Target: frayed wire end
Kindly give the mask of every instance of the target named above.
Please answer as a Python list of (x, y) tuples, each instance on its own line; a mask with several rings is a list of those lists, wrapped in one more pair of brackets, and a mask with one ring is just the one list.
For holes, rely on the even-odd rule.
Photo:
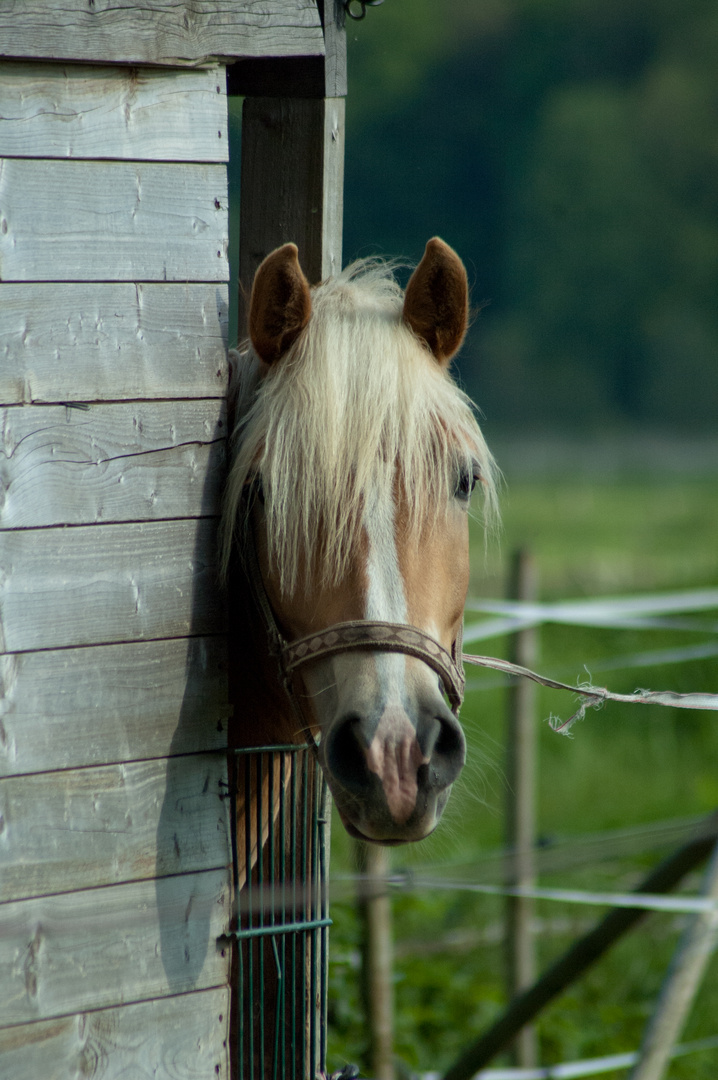
[(570, 717), (563, 722), (560, 717), (551, 714), (548, 719), (551, 730), (557, 733), (571, 737), (570, 730), (577, 721), (584, 719), (587, 708), (600, 708), (604, 703), (604, 698), (592, 695), (581, 695), (579, 709)]

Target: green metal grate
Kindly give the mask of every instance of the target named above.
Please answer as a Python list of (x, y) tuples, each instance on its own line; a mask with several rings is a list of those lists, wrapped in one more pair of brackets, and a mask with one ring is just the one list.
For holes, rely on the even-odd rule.
[(328, 860), (328, 799), (326, 785), (312, 750), (306, 746), (285, 745), (231, 751), (230, 786), (232, 801), (232, 845), (235, 906), (234, 927), (230, 936), (234, 941), (232, 1030), (235, 1049), (232, 1075), (239, 1080), (311, 1080), (325, 1072), (328, 944), (327, 864)]

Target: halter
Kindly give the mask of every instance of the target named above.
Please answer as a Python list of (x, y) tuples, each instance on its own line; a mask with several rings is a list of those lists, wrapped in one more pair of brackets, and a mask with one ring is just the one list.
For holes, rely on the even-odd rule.
[(378, 620), (355, 620), (336, 623), (321, 631), (288, 642), (281, 633), (262, 577), (253, 531), (248, 521), (245, 549), (245, 569), (252, 594), (265, 627), (270, 653), (277, 663), (280, 680), (308, 741), (314, 744), (308, 721), (294, 687), (294, 676), (305, 663), (352, 651), (375, 651), (400, 652), (423, 661), (440, 677), (454, 716), (458, 715), (463, 700), (465, 678), (457, 657), (461, 658), (462, 633), (461, 629), (450, 653), (435, 639), (420, 629), (407, 624)]

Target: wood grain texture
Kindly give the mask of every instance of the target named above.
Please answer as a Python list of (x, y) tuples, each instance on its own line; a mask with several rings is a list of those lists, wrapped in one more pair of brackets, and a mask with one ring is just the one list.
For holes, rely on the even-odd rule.
[(227, 639), (223, 636), (143, 642), (121, 645), (0, 655), (0, 775), (17, 775), (215, 750), (226, 746), (229, 711), (227, 679)]
[(224, 67), (168, 72), (159, 69), (0, 62), (0, 144), (7, 157), (120, 159), (170, 161), (223, 162), (228, 160), (226, 82)]
[(223, 870), (173, 877), (16, 902), (0, 905), (0, 1027), (100, 1008), (226, 985), (228, 974), (228, 957), (217, 947), (217, 938), (227, 931), (229, 916), (229, 874)]
[(0, 1063), (4, 1080), (118, 1080), (227, 1080), (229, 1067), (227, 1043), (229, 1008), (229, 990), (221, 987), (214, 989), (117, 1008), (85, 1012), (56, 1019), (0, 1029)]
[(151, 284), (7, 283), (0, 286), (0, 404), (42, 402), (172, 398), (222, 397), (226, 394), (227, 370), (226, 346), (228, 301), (226, 284)]
[(3, 4), (0, 9), (0, 55), (7, 57), (87, 61), (130, 64), (194, 64), (216, 57), (307, 55), (323, 53), (324, 45), (317, 7), (313, 0), (143, 0), (93, 0), (92, 5), (68, 5), (66, 0), (24, 0), (21, 6)]
[(11, 652), (217, 633), (224, 630), (224, 604), (216, 573), (216, 522), (213, 518), (185, 521), (8, 531), (0, 532), (0, 651)]
[(228, 256), (227, 169), (222, 165), (140, 163), (10, 159), (0, 159), (0, 281), (228, 281)]
[(256, 268), (264, 257), (281, 244), (291, 241), (298, 245), (301, 266), (312, 285), (336, 273), (341, 269), (341, 239), (344, 138), (344, 99), (247, 98), (243, 106), (239, 276), (245, 295), (249, 296)]
[(223, 401), (217, 400), (94, 405), (83, 410), (64, 406), (29, 406), (0, 409), (0, 528), (40, 527), (53, 525), (166, 519), (218, 514), (222, 487), (225, 479), (226, 411)]
[(2, 835), (0, 850), (0, 902), (176, 874), (225, 867), (230, 861), (228, 820), (222, 785), (226, 794), (226, 761), (223, 755), (201, 754), (162, 760), (60, 771), (0, 780), (0, 819)]

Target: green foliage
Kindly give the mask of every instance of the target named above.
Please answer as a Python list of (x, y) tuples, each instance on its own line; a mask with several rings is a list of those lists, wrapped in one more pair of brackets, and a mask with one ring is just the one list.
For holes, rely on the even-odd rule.
[(711, 0), (691, 0), (679, 6), (645, 0), (627, 5), (616, 0), (444, 0), (390, 1), (350, 28), (350, 79), (345, 206), (345, 252), (350, 257), (376, 250), (417, 260), (429, 235), (439, 233), (463, 254), (473, 279), (475, 302), (489, 304), (470, 336), (462, 360), (462, 375), (493, 423), (597, 427), (608, 422), (708, 428), (713, 422), (718, 391), (718, 184), (718, 14)]

